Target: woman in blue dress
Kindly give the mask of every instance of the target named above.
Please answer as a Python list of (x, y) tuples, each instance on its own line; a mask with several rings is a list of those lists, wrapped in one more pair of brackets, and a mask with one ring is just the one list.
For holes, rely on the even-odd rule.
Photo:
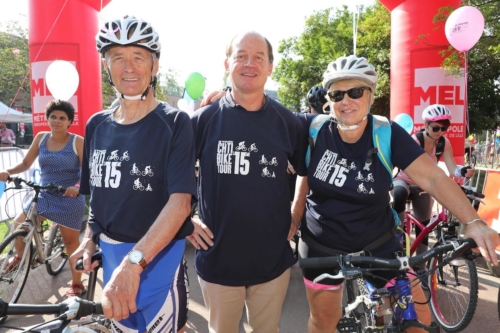
[[(42, 221), (48, 219), (58, 224), (66, 250), (70, 256), (79, 245), (79, 234), (85, 209), (85, 196), (79, 196), (79, 188), (81, 165), (83, 150), (83, 137), (67, 132), (74, 119), (75, 109), (69, 102), (61, 100), (55, 100), (48, 103), (45, 109), (46, 118), (51, 131), (38, 133), (35, 138), (22, 162), (6, 170), (0, 172), (0, 181), (6, 181), (12, 175), (21, 173), (29, 169), (37, 158), (40, 166), (41, 184), (47, 184), (52, 183), (67, 188), (65, 193), (56, 195), (41, 191), (38, 204), (39, 219)], [(81, 274), (71, 267), (72, 281), (70, 288), (66, 294), (68, 296), (81, 296), (85, 291), (81, 278)], [(6, 269), (11, 269), (19, 263), (20, 257), (14, 256)], [(14, 227), (25, 220), (26, 211), (16, 217)], [(22, 253), (24, 244), (20, 238), (16, 244), (16, 253)]]

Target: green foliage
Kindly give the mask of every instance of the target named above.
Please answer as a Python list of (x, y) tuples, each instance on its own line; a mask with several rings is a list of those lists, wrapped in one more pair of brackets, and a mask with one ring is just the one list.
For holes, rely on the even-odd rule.
[[(16, 103), (21, 97), (26, 100), (24, 104), (29, 107), (31, 105), (30, 90), (29, 61), (29, 52), (27, 36), (27, 31), (21, 28), (21, 25), (17, 22), (8, 22), (4, 28), (5, 32), (0, 32), (0, 101), (10, 106), (16, 96)], [(20, 54), (15, 54), (18, 49)]]
[[(31, 96), (30, 89), (28, 31), (22, 28), (19, 22), (9, 21), (2, 27), (5, 32), (0, 32), (0, 101), (6, 104), (10, 105), (15, 98), (15, 103), (21, 103), (31, 108)], [(182, 95), (183, 87), (179, 86), (176, 81), (177, 73), (172, 69), (168, 69), (158, 74), (158, 83), (156, 93), (157, 98), (164, 101), (168, 101), (168, 95)], [(109, 78), (105, 68), (101, 65), (101, 78), (103, 107), (107, 107), (115, 100), (116, 96), (115, 91), (109, 82)], [(19, 54), (14, 54), (13, 50), (19, 50)]]
[[(306, 106), (304, 99), (310, 88), (321, 83), (322, 75), (328, 64), (340, 56), (352, 54), (353, 48), (352, 13), (345, 6), (336, 10), (331, 8), (316, 12), (306, 19), (305, 30), (300, 36), (282, 40), (277, 51), (282, 54), (282, 58), (274, 70), (273, 77), (280, 85), (278, 92), (281, 102), (286, 106), (297, 111)], [(376, 95), (376, 100), (372, 108), (372, 113), (389, 115), (389, 81), (390, 37), (390, 13), (378, 3), (361, 12), (358, 27), (357, 55), (367, 57), (376, 68), (379, 76), (379, 82)]]

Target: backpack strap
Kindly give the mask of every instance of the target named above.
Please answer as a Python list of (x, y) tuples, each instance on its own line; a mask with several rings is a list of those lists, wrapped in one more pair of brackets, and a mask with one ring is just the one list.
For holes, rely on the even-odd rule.
[(415, 133), (415, 135), (417, 138), (419, 142), (421, 147), (424, 149), (425, 149), (424, 139), (423, 134), (424, 129), (421, 129), (419, 132)]
[[(436, 144), (436, 151), (435, 153), (437, 160), (438, 163), (444, 151), (445, 145), (445, 140), (444, 136), (441, 136)], [(419, 141), (422, 148), (425, 149), (424, 138), (424, 132), (423, 134), (424, 129), (421, 129), (419, 132), (415, 133), (415, 135)]]
[(444, 136), (441, 136), (436, 144), (436, 153), (437, 161), (438, 163), (444, 151), (445, 145), (445, 140)]
[(392, 179), (393, 169), (391, 147), (391, 138), (392, 130), (390, 122), (387, 118), (382, 116), (376, 115), (372, 115), (373, 123), (373, 139), (374, 145), (378, 150), (377, 154), (382, 163), (390, 174)]
[(331, 119), (330, 115), (322, 114), (320, 114), (313, 118), (310, 125), (309, 130), (309, 136), (308, 138), (309, 146), (306, 153), (306, 166), (308, 167), (315, 144), (318, 134), (324, 124)]

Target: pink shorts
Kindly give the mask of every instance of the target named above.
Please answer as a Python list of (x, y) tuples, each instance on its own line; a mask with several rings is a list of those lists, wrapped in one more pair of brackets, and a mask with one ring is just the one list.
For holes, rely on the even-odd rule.
[(305, 286), (310, 289), (317, 290), (339, 290), (342, 288), (343, 284), (343, 283), (336, 285), (327, 285), (319, 283), (315, 283), (305, 278), (303, 278)]

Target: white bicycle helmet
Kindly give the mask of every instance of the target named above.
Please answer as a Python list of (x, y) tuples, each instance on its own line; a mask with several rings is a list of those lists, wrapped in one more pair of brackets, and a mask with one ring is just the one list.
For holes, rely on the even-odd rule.
[(434, 104), (427, 107), (423, 110), (422, 117), (425, 122), (429, 122), (443, 120), (451, 120), (452, 116), (451, 112), (446, 106), (439, 104)]
[(331, 84), (340, 80), (357, 79), (364, 81), (375, 91), (377, 80), (377, 75), (374, 66), (368, 63), (367, 59), (363, 57), (358, 57), (354, 55), (342, 56), (329, 64), (323, 76), (323, 80), (322, 84), (325, 90), (328, 90)]
[(122, 18), (109, 21), (103, 24), (96, 36), (97, 47), (97, 51), (104, 55), (104, 54), (108, 48), (114, 45), (135, 45), (143, 47), (155, 53), (159, 57), (161, 49), (161, 45), (159, 41), (159, 36), (149, 22), (127, 15)]
[[(137, 18), (133, 16), (126, 15), (122, 18), (105, 22), (96, 35), (96, 44), (97, 50), (103, 57), (108, 49), (112, 46), (120, 45), (122, 46), (131, 45), (143, 47), (155, 54), (158, 59), (160, 57), (161, 45), (159, 41), (159, 36), (149, 22)], [(150, 83), (142, 95), (128, 96), (119, 92), (112, 81), (108, 68), (107, 70), (110, 83), (116, 91), (116, 97), (131, 100), (145, 100), (151, 87), (155, 89), (157, 80), (156, 76), (152, 76)], [(154, 64), (154, 55), (153, 62)]]

